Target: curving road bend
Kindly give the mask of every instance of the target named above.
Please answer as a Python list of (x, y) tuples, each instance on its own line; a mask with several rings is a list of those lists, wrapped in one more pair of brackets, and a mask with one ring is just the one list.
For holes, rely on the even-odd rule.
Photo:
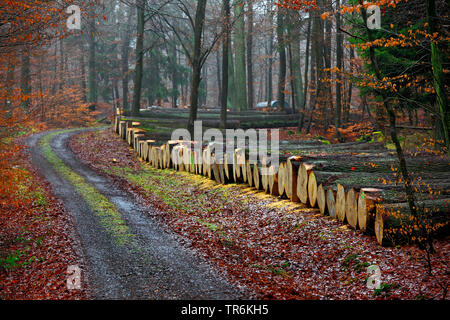
[(46, 133), (33, 135), (27, 141), (32, 161), (39, 171), (51, 184), (54, 195), (60, 199), (72, 215), (84, 260), (83, 276), (94, 299), (239, 299), (244, 298), (243, 290), (230, 284), (201, 257), (193, 250), (181, 244), (180, 238), (152, 217), (152, 208), (140, 206), (132, 196), (118, 186), (108, 177), (100, 174), (78, 160), (68, 146), (68, 139), (86, 128), (77, 131), (63, 132), (52, 139), (50, 145), (53, 152), (70, 168), (114, 204), (132, 233), (137, 245), (133, 248), (117, 244), (101, 224), (98, 217), (76, 191), (74, 186), (55, 170), (45, 157), (39, 142)]

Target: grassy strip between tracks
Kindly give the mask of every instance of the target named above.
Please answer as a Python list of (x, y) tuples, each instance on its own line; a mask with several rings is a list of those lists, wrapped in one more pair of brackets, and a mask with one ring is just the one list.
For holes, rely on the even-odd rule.
[(51, 141), (55, 136), (71, 130), (64, 130), (51, 133), (43, 137), (40, 142), (44, 156), (55, 169), (74, 186), (76, 190), (86, 202), (92, 211), (94, 211), (99, 218), (101, 224), (116, 242), (118, 245), (131, 245), (133, 242), (133, 234), (131, 234), (129, 228), (124, 221), (121, 214), (113, 203), (112, 203), (102, 194), (82, 177), (76, 173), (63, 162), (52, 150), (50, 144)]

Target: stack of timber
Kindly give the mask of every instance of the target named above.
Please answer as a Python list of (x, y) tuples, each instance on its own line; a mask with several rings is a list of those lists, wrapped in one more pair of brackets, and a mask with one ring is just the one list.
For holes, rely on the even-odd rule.
[[(113, 124), (113, 130), (134, 149), (139, 158), (158, 169), (171, 169), (203, 175), (221, 184), (230, 183), (244, 183), (258, 190), (314, 208), (317, 207), (321, 214), (348, 224), (352, 228), (375, 236), (378, 243), (382, 245), (393, 244), (392, 230), (409, 220), (410, 211), (402, 181), (392, 182), (399, 178), (395, 155), (380, 143), (356, 142), (328, 145), (311, 140), (292, 143), (280, 143), (290, 150), (296, 150), (298, 155), (279, 154), (277, 162), (272, 162), (270, 157), (257, 158), (244, 148), (236, 148), (232, 154), (225, 154), (224, 145), (215, 142), (202, 145), (195, 141), (172, 140), (166, 141), (158, 140), (158, 135), (149, 133), (139, 127), (140, 123), (132, 120), (122, 120), (117, 116)], [(406, 159), (413, 181), (419, 181), (421, 186), (416, 187), (416, 207), (419, 212), (430, 212), (426, 218), (441, 225), (440, 232), (448, 230), (450, 206), (450, 166), (448, 158), (443, 159), (426, 156)]]

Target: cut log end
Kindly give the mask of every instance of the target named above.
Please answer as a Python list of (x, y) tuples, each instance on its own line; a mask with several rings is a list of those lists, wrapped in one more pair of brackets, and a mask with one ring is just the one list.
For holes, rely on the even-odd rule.
[(346, 208), (345, 212), (347, 221), (350, 226), (354, 229), (356, 229), (358, 225), (358, 216), (357, 205), (358, 195), (352, 187), (347, 193), (346, 202)]
[(303, 204), (307, 204), (308, 202), (308, 189), (307, 191), (308, 181), (309, 175), (312, 170), (313, 166), (306, 164), (303, 163), (300, 167), (298, 174), (297, 183), (297, 195), (299, 199)]
[(317, 188), (317, 204), (319, 208), (319, 210), (321, 214), (325, 214), (326, 212), (326, 193), (321, 183)]
[(336, 216), (339, 221), (344, 222), (345, 218), (345, 214), (346, 208), (345, 204), (346, 196), (344, 187), (340, 184), (337, 184), (336, 203)]
[(332, 188), (328, 188), (326, 194), (326, 204), (328, 211), (329, 216), (332, 218), (336, 218), (336, 210), (335, 193)]
[(315, 174), (311, 171), (310, 175), (309, 173), (308, 184), (308, 194), (309, 202), (311, 207), (315, 207), (317, 202), (317, 182)]

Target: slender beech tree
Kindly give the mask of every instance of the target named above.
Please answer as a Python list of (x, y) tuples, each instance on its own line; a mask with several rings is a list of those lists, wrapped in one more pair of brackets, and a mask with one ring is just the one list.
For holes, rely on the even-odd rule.
[(31, 51), (29, 45), (24, 45), (22, 52), (21, 79), (21, 93), (25, 98), (22, 103), (22, 107), (25, 111), (29, 111), (30, 106), (31, 102), (31, 97), (30, 97), (32, 89), (31, 84), (31, 57), (30, 59)]
[(247, 31), (248, 29), (247, 36), (247, 97), (248, 95), (247, 102), (247, 108), (254, 108), (254, 81), (253, 76), (254, 78), (253, 69), (253, 26), (254, 22), (253, 20), (254, 16), (253, 7), (253, 0), (247, 0), (247, 10), (248, 24)]
[(92, 107), (90, 108), (94, 109), (97, 102), (98, 96), (97, 74), (96, 61), (96, 34), (97, 32), (95, 14), (89, 20), (89, 32), (87, 36), (88, 38), (88, 48), (89, 52), (88, 65), (88, 101)]
[(266, 80), (267, 86), (266, 90), (267, 94), (267, 100), (268, 106), (269, 108), (273, 99), (273, 65), (274, 39), (273, 41), (274, 36), (273, 25), (272, 27), (273, 21), (273, 0), (270, 0), (267, 11), (269, 30), (268, 42), (266, 55), (268, 56), (268, 61), (267, 82)]
[(129, 56), (131, 37), (131, 24), (133, 13), (133, 8), (134, 7), (130, 6), (127, 15), (127, 23), (123, 31), (122, 45), (121, 52), (121, 58), (122, 80), (122, 106), (124, 110), (128, 110), (129, 108), (128, 96), (129, 88)]
[(340, 31), (341, 25), (340, 4), (340, 0), (337, 0), (336, 5), (336, 37), (336, 67), (338, 70), (336, 74), (336, 109), (334, 122), (335, 128), (335, 137), (338, 138), (340, 137), (339, 130), (337, 129), (341, 128), (341, 121), (342, 99), (342, 94), (341, 90), (342, 84), (342, 78), (341, 73), (342, 69), (343, 49), (343, 36), (341, 30)]
[(235, 24), (234, 33), (235, 64), (235, 80), (236, 86), (237, 108), (240, 110), (247, 110), (247, 89), (246, 67), (245, 44), (245, 39), (244, 0), (235, 0), (234, 5)]
[(194, 123), (197, 118), (198, 103), (200, 80), (201, 82), (201, 71), (204, 61), (204, 57), (202, 54), (202, 41), (203, 31), (205, 16), (206, 6), (207, 0), (198, 0), (196, 10), (194, 25), (194, 44), (192, 56), (190, 60), (192, 67), (192, 76), (190, 104), (191, 104), (190, 109), (188, 124), (187, 128), (193, 137)]
[(222, 58), (222, 78), (221, 85), (222, 83), (221, 96), (221, 105), (220, 124), (220, 128), (224, 130), (226, 129), (227, 116), (228, 96), (228, 70), (230, 33), (230, 0), (223, 0), (223, 25)]
[[(439, 121), (437, 125), (438, 138), (442, 137), (444, 140), (450, 154), (450, 109), (448, 105), (447, 97), (444, 79), (443, 66), (443, 56), (439, 45), (436, 41), (431, 41), (431, 60), (433, 76), (433, 82), (436, 95), (437, 105), (438, 109)], [(436, 0), (426, 0), (426, 8), (428, 24), (428, 33), (432, 35), (439, 32), (439, 28), (436, 11)]]
[(277, 99), (279, 108), (284, 111), (285, 103), (286, 78), (286, 54), (285, 27), (285, 23), (284, 19), (285, 11), (283, 7), (279, 6), (277, 14), (277, 46), (279, 58), (279, 67), (278, 90), (278, 94)]
[(142, 89), (143, 66), (144, 54), (144, 38), (145, 16), (145, 0), (137, 0), (137, 28), (136, 51), (136, 55), (134, 87), (134, 92), (133, 103), (131, 113), (134, 116), (139, 116), (140, 112), (140, 104)]
[(305, 61), (304, 82), (303, 99), (303, 103), (301, 107), (299, 119), (298, 124), (298, 131), (301, 131), (303, 128), (305, 116), (308, 90), (308, 84), (309, 86), (308, 79), (309, 69), (310, 53), (311, 33), (311, 29), (312, 19), (308, 17), (308, 22), (306, 36), (306, 42)]

